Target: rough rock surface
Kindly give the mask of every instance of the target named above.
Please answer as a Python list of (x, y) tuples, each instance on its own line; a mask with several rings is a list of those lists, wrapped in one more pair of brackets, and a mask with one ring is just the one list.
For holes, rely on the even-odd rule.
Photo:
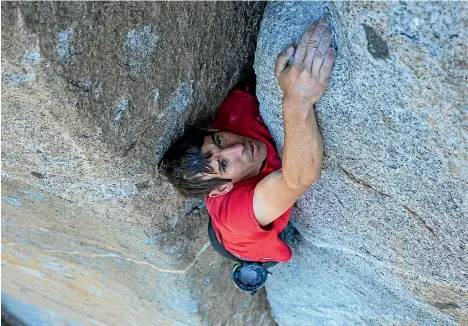
[(206, 229), (207, 217), (201, 202), (182, 200), (157, 174), (154, 169), (162, 152), (177, 135), (186, 121), (208, 119), (251, 61), (264, 3), (203, 3), (21, 2), (3, 2), (2, 9), (2, 307), (34, 324), (46, 324), (169, 325), (224, 324), (228, 325), (273, 324), (264, 292), (255, 298), (240, 292), (229, 281), (229, 268), (209, 247)]
[(330, 87), (325, 96), (317, 105), (316, 111), (325, 146), (325, 156), (321, 180), (300, 199), (293, 221), (302, 236), (294, 249), (292, 262), (276, 267), (266, 289), (275, 320), (281, 325), (468, 325), (467, 234), (468, 211), (467, 206), (468, 156), (466, 90), (467, 72), (467, 4), (454, 2), (337, 2), (331, 3), (284, 2), (268, 4), (262, 21), (255, 60), (255, 68), (258, 78), (257, 94), (261, 105), (261, 112), (280, 148), (283, 141), (281, 103), (282, 95), (272, 70), (278, 53), (290, 43), (296, 43), (307, 25), (327, 12), (335, 29), (338, 54)]

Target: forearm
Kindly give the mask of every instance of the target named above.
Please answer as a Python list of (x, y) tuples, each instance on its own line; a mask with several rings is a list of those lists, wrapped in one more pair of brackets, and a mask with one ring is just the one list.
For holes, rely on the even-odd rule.
[(317, 124), (313, 105), (306, 105), (298, 103), (286, 99), (283, 103), (284, 133), (283, 162), (283, 177), (290, 186), (296, 188), (308, 187), (319, 179), (321, 170), (323, 155), (323, 145), (321, 136)]
[(333, 31), (329, 27), (326, 19), (322, 19), (318, 22), (312, 23), (303, 35), (295, 51), (290, 46), (278, 55), (275, 72), (284, 94), (283, 108), (284, 130), (284, 140), (282, 178), (292, 188), (304, 190), (319, 179), (320, 175), (323, 156), (323, 148), (322, 139), (317, 124), (313, 105), (320, 99), (327, 89), (330, 80), (330, 76), (335, 58), (335, 51), (332, 45)]

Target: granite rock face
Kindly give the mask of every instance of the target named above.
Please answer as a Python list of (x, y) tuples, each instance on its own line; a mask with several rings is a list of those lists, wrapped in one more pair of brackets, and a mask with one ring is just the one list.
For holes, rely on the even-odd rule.
[(315, 109), (326, 148), (322, 177), (301, 199), (292, 219), (301, 236), (293, 249), (294, 255), (290, 263), (276, 267), (266, 287), (275, 320), (281, 325), (468, 325), (467, 234), (468, 212), (467, 203), (468, 159), (466, 88), (467, 68), (467, 4), (449, 2), (354, 2), (282, 2), (268, 4), (261, 25), (255, 60), (255, 68), (258, 79), (257, 92), (263, 117), (281, 149), (283, 142), (282, 112), (281, 108), (282, 94), (273, 72), (276, 55), (290, 43), (296, 43), (309, 23), (327, 14), (336, 33), (337, 58), (329, 89)]
[(209, 246), (206, 229), (207, 217), (201, 201), (184, 201), (158, 175), (155, 168), (162, 153), (181, 131), (184, 123), (208, 119), (245, 69), (252, 63), (258, 28), (264, 3), (198, 3), (20, 2), (2, 2), (2, 303), (12, 314), (26, 318), (29, 325), (45, 324), (172, 325), (223, 324), (244, 325), (248, 322), (266, 325), (273, 324), (264, 292), (254, 301), (249, 294), (240, 293), (229, 281), (229, 269)]

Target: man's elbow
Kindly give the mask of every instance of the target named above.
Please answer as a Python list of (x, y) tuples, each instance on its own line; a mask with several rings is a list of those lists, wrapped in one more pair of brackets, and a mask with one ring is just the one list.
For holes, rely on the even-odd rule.
[(314, 171), (310, 171), (307, 173), (305, 173), (296, 178), (287, 178), (286, 176), (285, 180), (288, 185), (291, 189), (298, 190), (302, 190), (304, 191), (315, 183), (320, 179), (321, 173), (321, 169)]
[(317, 156), (311, 163), (309, 170), (301, 176), (301, 181), (304, 185), (305, 186), (309, 187), (314, 184), (319, 180), (321, 176), (322, 166), (322, 162), (323, 158), (322, 151), (319, 151), (321, 155), (317, 155)]
[(304, 184), (302, 185), (309, 187), (316, 183), (320, 179), (321, 175), (321, 169), (317, 169), (317, 170), (310, 173), (307, 174), (309, 175), (304, 176), (304, 178), (301, 182)]

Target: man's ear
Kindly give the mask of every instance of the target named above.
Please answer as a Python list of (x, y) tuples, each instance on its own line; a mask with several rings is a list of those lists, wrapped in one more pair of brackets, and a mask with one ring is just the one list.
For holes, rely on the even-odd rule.
[(226, 194), (232, 190), (234, 185), (233, 182), (228, 182), (218, 186), (210, 192), (208, 196), (212, 198), (213, 198)]

